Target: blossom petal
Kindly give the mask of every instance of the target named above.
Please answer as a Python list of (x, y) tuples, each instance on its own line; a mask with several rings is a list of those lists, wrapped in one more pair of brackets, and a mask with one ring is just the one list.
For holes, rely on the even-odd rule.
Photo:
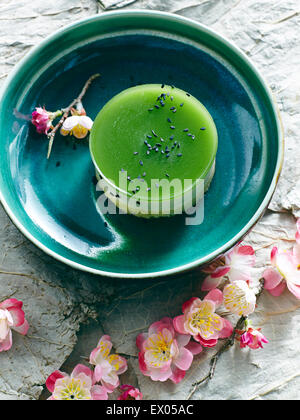
[(26, 319), (25, 319), (23, 324), (17, 327), (14, 326), (11, 328), (17, 332), (22, 335), (26, 335), (28, 331), (29, 327), (29, 325)]
[(233, 327), (230, 321), (224, 318), (223, 319), (223, 328), (219, 334), (219, 338), (227, 338), (231, 336), (233, 332)]
[(287, 282), (287, 286), (291, 293), (295, 295), (294, 296), (298, 299), (300, 299), (300, 286), (294, 285), (293, 283), (289, 282)]
[(8, 309), (13, 319), (13, 323), (14, 327), (19, 327), (24, 324), (25, 319), (25, 315), (23, 310), (17, 307), (8, 308)]
[(140, 351), (144, 350), (143, 347), (144, 342), (146, 341), (148, 337), (148, 333), (141, 333), (137, 336), (136, 341), (136, 345)]
[(214, 278), (219, 278), (223, 277), (230, 271), (230, 267), (228, 266), (219, 266), (221, 267), (217, 267), (213, 273), (211, 273), (211, 277)]
[(243, 246), (239, 246), (237, 252), (239, 253), (237, 254), (246, 255), (255, 255), (255, 252), (252, 246), (248, 246), (244, 245)]
[(0, 341), (0, 352), (5, 351), (9, 351), (12, 346), (12, 334), (10, 329), (5, 339)]
[(182, 381), (185, 376), (186, 372), (186, 371), (180, 369), (174, 366), (173, 368), (172, 366), (172, 373), (170, 377), (170, 378), (173, 383), (177, 384)]
[(215, 347), (217, 345), (218, 339), (210, 339), (206, 340), (201, 337), (199, 333), (197, 336), (194, 336), (194, 339), (200, 343), (203, 347), (210, 347), (208, 348)]
[(21, 309), (23, 305), (23, 302), (18, 300), (14, 298), (9, 298), (11, 299), (7, 299), (0, 303), (0, 309), (17, 308)]
[(196, 297), (192, 297), (192, 298), (185, 302), (182, 306), (182, 312), (184, 312), (189, 311), (191, 306), (197, 301), (199, 301), (200, 304), (201, 302), (201, 300), (200, 299)]
[(264, 282), (264, 288), (269, 291), (272, 289), (276, 288), (281, 282), (283, 279), (279, 272), (273, 268), (269, 268), (265, 270), (263, 274)]
[(191, 336), (184, 334), (177, 334), (176, 337), (176, 339), (178, 347), (186, 347), (189, 342), (191, 338)]
[(139, 367), (141, 371), (144, 375), (149, 376), (149, 374), (145, 360), (145, 353), (140, 351), (138, 355)]
[(276, 260), (278, 252), (278, 248), (277, 247), (273, 247), (271, 251), (271, 261), (272, 265), (276, 266), (274, 265), (276, 265)]
[(107, 400), (108, 398), (108, 394), (107, 389), (103, 386), (98, 385), (94, 385), (91, 389), (91, 392), (92, 400)]
[(214, 302), (216, 307), (220, 306), (222, 304), (223, 300), (223, 295), (222, 291), (218, 289), (215, 289), (211, 291), (205, 296), (204, 300), (208, 300)]
[(201, 353), (203, 349), (201, 345), (201, 344), (198, 343), (194, 341), (190, 341), (186, 347), (193, 355), (196, 355)]
[(164, 382), (169, 379), (172, 375), (172, 371), (170, 367), (170, 365), (167, 370), (157, 369), (149, 369), (151, 379), (154, 381), (157, 381)]
[(82, 364), (77, 364), (73, 370), (71, 377), (76, 377), (82, 373), (86, 375), (87, 376), (92, 379), (93, 375), (93, 372), (86, 366)]
[(188, 334), (185, 329), (184, 324), (185, 322), (184, 315), (182, 315), (175, 317), (173, 320), (173, 324), (176, 331), (181, 334)]
[(206, 277), (203, 282), (201, 288), (202, 291), (209, 291), (214, 289), (218, 287), (221, 282), (222, 278), (212, 278), (212, 276), (210, 275)]
[(46, 386), (49, 391), (49, 392), (53, 393), (54, 392), (56, 380), (59, 379), (63, 378), (68, 375), (65, 374), (65, 373), (58, 370), (56, 370), (47, 378), (46, 382)]
[(190, 351), (183, 347), (179, 350), (179, 353), (177, 357), (174, 361), (174, 364), (180, 369), (185, 371), (189, 369), (192, 363), (193, 359), (193, 355)]
[(272, 289), (268, 290), (268, 294), (269, 292), (272, 296), (276, 297), (280, 296), (284, 291), (285, 290), (287, 285), (286, 281), (282, 281), (278, 286)]
[(77, 116), (71, 116), (67, 118), (63, 121), (62, 129), (66, 131), (71, 131), (78, 123), (79, 125), (79, 117)]
[(150, 325), (148, 332), (148, 335), (156, 334), (160, 332), (165, 328), (169, 328), (171, 326), (173, 330), (173, 327), (172, 318), (166, 317), (164, 317), (164, 318)]
[(79, 119), (79, 124), (88, 130), (92, 130), (91, 129), (93, 125), (93, 120), (87, 116), (80, 116)]

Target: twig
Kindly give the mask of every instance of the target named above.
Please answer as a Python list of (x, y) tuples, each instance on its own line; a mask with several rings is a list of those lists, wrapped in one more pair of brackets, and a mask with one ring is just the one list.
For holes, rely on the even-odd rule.
[(78, 97), (72, 101), (70, 105), (67, 108), (63, 109), (63, 114), (61, 118), (48, 135), (49, 143), (47, 157), (49, 160), (51, 153), (55, 135), (59, 128), (61, 127), (68, 116), (72, 108), (82, 101), (83, 98), (93, 80), (99, 77), (101, 75), (98, 73), (93, 75), (88, 79)]
[(191, 398), (197, 390), (200, 385), (212, 379), (215, 373), (215, 371), (218, 360), (223, 353), (233, 346), (235, 338), (236, 332), (237, 330), (241, 330), (244, 326), (245, 321), (248, 317), (242, 316), (238, 321), (233, 331), (231, 336), (226, 340), (222, 346), (218, 351), (212, 358), (210, 361), (210, 367), (209, 372), (205, 377), (198, 381), (192, 384), (192, 388), (187, 398), (187, 400), (191, 399)]
[[(235, 327), (231, 335), (224, 343), (214, 356), (210, 359), (210, 366), (209, 373), (205, 377), (200, 380), (193, 383), (189, 394), (188, 395), (187, 400), (190, 400), (199, 387), (201, 385), (212, 379), (215, 373), (217, 363), (221, 355), (230, 348), (234, 345), (236, 335), (237, 331), (242, 330), (248, 317), (242, 315), (237, 322)], [(260, 280), (261, 286), (259, 291), (256, 295), (257, 301), (261, 295), (263, 291), (264, 281), (263, 279)]]

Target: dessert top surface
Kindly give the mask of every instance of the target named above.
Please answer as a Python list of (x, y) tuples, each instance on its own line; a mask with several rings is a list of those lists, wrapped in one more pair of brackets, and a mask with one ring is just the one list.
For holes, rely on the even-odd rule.
[(119, 177), (120, 173), (127, 178), (127, 190), (131, 190), (130, 181), (136, 179), (143, 179), (149, 188), (156, 186), (158, 180), (167, 179), (191, 180), (195, 182), (199, 178), (205, 178), (213, 164), (217, 149), (217, 131), (212, 118), (204, 106), (195, 98), (181, 90), (169, 85), (149, 84), (130, 88), (113, 97), (102, 109), (95, 120), (91, 135), (91, 151), (95, 162), (101, 174), (112, 181), (117, 186), (122, 189)]

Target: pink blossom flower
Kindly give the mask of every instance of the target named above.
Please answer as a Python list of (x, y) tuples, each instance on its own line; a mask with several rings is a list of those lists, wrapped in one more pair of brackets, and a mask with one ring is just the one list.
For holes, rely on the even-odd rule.
[(55, 112), (49, 112), (44, 109), (46, 108), (37, 107), (33, 112), (31, 121), (35, 126), (38, 133), (43, 134), (47, 134), (52, 125), (53, 120), (57, 117), (63, 114), (60, 110)]
[(119, 375), (123, 373), (127, 370), (127, 364), (126, 359), (116, 354), (110, 354), (112, 346), (110, 336), (104, 334), (101, 338), (96, 348), (91, 352), (90, 359), (90, 364), (95, 365), (94, 376), (95, 382), (101, 382), (103, 386), (105, 386), (109, 392), (112, 392), (115, 388), (119, 386)]
[(254, 292), (248, 285), (245, 281), (239, 280), (241, 281), (235, 281), (225, 286), (223, 293), (224, 295), (224, 305), (230, 312), (239, 316), (247, 316), (255, 311), (256, 303), (256, 296)]
[[(279, 296), (285, 289), (287, 287), (291, 293), (295, 295), (300, 300), (300, 256), (299, 243), (298, 241), (292, 250), (279, 251), (277, 247), (274, 247), (271, 252), (271, 263), (273, 267), (265, 270), (263, 277), (265, 281), (264, 286), (267, 291), (274, 296)], [(298, 230), (296, 236), (296, 240), (299, 241), (299, 220), (297, 224)]]
[(139, 334), (136, 341), (137, 346), (140, 350), (139, 355), (139, 366), (141, 371), (145, 376), (149, 376), (154, 381), (159, 381), (163, 382), (169, 379), (175, 383), (179, 383), (184, 377), (186, 372), (190, 367), (193, 359), (193, 355), (198, 354), (202, 351), (201, 345), (197, 343), (190, 343), (191, 336), (176, 333), (173, 326), (173, 319), (166, 317), (152, 324), (147, 333)]
[(218, 339), (228, 337), (233, 333), (233, 328), (230, 322), (215, 313), (218, 306), (220, 306), (223, 301), (223, 294), (218, 288), (208, 293), (203, 301), (195, 297), (184, 303), (182, 309), (184, 315), (177, 316), (173, 321), (175, 330), (181, 334), (191, 334), (195, 340), (206, 347), (214, 347), (217, 343)]
[(202, 290), (207, 291), (212, 290), (219, 286), (225, 276), (232, 282), (238, 280), (250, 281), (251, 275), (251, 268), (255, 263), (255, 252), (251, 246), (243, 246), (239, 244), (231, 250), (220, 260), (212, 264), (203, 271), (209, 274), (204, 281), (202, 285)]
[(46, 382), (46, 386), (53, 395), (48, 399), (53, 400), (108, 400), (107, 390), (105, 387), (93, 384), (93, 372), (87, 367), (79, 363), (74, 369), (70, 376), (67, 374), (58, 370), (52, 373), (48, 378)]
[(248, 331), (237, 331), (240, 335), (239, 339), (241, 348), (244, 348), (248, 346), (249, 348), (254, 349), (263, 348), (263, 343), (268, 343), (268, 341), (264, 335), (260, 332), (261, 330), (260, 328), (256, 329), (252, 329), (251, 327), (246, 330)]
[(120, 390), (124, 391), (118, 398), (118, 400), (142, 400), (143, 396), (139, 389), (134, 387), (130, 385), (122, 385), (121, 387), (120, 385)]
[(0, 303), (0, 352), (9, 350), (12, 345), (12, 334), (11, 329), (12, 329), (21, 334), (26, 336), (29, 326), (27, 320), (26, 322), (24, 311), (22, 310), (23, 302), (16, 299), (8, 299)]

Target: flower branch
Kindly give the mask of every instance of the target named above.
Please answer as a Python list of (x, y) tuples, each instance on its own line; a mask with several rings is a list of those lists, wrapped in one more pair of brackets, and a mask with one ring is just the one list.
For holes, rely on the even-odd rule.
[[(46, 134), (49, 142), (48, 146), (47, 159), (51, 158), (50, 157), (55, 137), (59, 129), (62, 135), (73, 135), (80, 139), (86, 137), (86, 136), (92, 127), (93, 122), (90, 118), (86, 116), (86, 113), (82, 105), (82, 100), (91, 84), (96, 78), (100, 77), (99, 73), (93, 75), (87, 80), (78, 96), (71, 102), (67, 108), (60, 109), (54, 112), (50, 112), (43, 108), (38, 107), (32, 114), (32, 122), (36, 127), (38, 133), (42, 134)], [(59, 121), (53, 127), (53, 122), (59, 117), (61, 117)]]

